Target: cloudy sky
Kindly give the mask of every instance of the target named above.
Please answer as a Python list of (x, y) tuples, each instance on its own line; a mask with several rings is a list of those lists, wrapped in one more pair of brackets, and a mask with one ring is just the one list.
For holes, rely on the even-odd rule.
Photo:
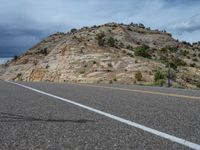
[(132, 22), (137, 23), (142, 23), (146, 26), (155, 29), (164, 29), (172, 33), (174, 38), (178, 38), (180, 40), (185, 40), (191, 42), (200, 41), (200, 0), (152, 0), (154, 1), (146, 0), (0, 0), (0, 57), (10, 57), (20, 54), (50, 34), (58, 31), (63, 32), (68, 31), (72, 28), (79, 28), (83, 26), (91, 26), (97, 24), (103, 24), (109, 22), (128, 23)]

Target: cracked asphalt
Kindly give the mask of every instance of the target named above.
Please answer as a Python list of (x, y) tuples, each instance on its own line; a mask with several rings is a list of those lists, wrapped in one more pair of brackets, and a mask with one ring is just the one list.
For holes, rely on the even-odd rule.
[[(36, 150), (50, 150), (83, 149), (87, 150), (100, 149), (150, 149), (154, 150), (159, 149), (189, 149), (189, 148), (137, 128), (121, 123), (117, 121), (68, 103), (24, 88), (4, 81), (0, 81), (0, 150)], [(111, 114), (140, 124), (154, 129), (189, 141), (200, 145), (200, 99), (192, 99), (186, 98), (135, 92), (133, 91), (127, 91), (82, 85), (49, 83), (35, 83), (21, 82), (21, 84), (41, 90), (91, 107)], [(133, 89), (178, 94), (193, 96), (200, 96), (200, 91), (196, 90), (186, 90), (176, 89), (158, 88), (124, 85), (113, 85), (113, 87), (118, 87), (128, 89)]]

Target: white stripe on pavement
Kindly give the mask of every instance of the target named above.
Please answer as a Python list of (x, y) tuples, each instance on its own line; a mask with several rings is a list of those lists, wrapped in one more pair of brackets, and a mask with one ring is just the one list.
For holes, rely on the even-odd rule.
[(134, 127), (150, 133), (158, 136), (169, 140), (173, 142), (178, 143), (185, 146), (198, 150), (200, 150), (200, 145), (198, 144), (193, 143), (189, 141), (185, 140), (181, 138), (176, 137), (172, 135), (162, 132), (159, 131), (142, 125), (134, 122), (132, 121), (127, 120), (116, 116), (99, 110), (93, 108), (67, 99), (51, 94), (37, 89), (33, 88), (17, 83), (9, 81), (5, 81), (25, 88), (39, 93), (42, 94), (58, 99), (66, 102), (80, 107), (96, 113), (107, 117), (123, 123)]

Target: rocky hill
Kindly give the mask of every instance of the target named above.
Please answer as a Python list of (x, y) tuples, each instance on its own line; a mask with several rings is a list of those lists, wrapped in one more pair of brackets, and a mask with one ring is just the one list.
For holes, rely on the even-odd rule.
[(46, 39), (37, 44), (22, 55), (13, 59), (13, 60), (5, 65), (6, 69), (0, 77), (5, 80), (26, 81), (68, 82), (95, 83), (126, 83), (131, 84), (136, 83), (153, 85), (151, 84), (164, 85), (166, 81), (169, 63), (171, 67), (171, 79), (174, 87), (175, 86), (195, 88), (200, 86), (200, 43), (191, 44), (186, 42), (180, 42), (172, 38), (171, 34), (164, 32), (166, 31), (151, 30), (150, 28), (146, 28), (143, 24), (135, 24), (131, 23), (130, 25), (111, 23), (99, 26), (85, 27), (78, 30), (74, 29), (67, 33), (58, 33), (51, 35)]

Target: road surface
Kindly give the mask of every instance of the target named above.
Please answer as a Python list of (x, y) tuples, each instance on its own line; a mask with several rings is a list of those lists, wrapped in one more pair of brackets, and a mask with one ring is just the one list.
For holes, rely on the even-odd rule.
[(21, 82), (15, 83), (0, 81), (0, 150), (10, 150), (45, 149), (49, 150), (82, 149), (88, 150), (101, 149), (150, 149), (154, 150), (159, 149), (200, 149), (200, 91), (194, 90), (173, 89), (149, 87), (125, 85), (114, 85), (110, 86), (96, 85), (63, 84), (49, 83), (31, 83)]

